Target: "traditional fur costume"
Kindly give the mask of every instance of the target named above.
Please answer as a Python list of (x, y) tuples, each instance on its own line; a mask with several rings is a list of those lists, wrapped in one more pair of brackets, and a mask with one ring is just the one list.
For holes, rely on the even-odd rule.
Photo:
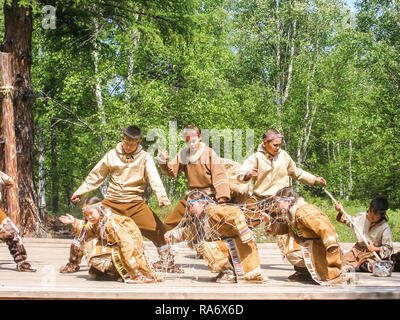
[[(255, 179), (252, 189), (252, 196), (245, 201), (249, 209), (253, 209), (244, 211), (250, 226), (255, 227), (261, 223), (259, 216), (259, 212), (271, 206), (268, 203), (279, 189), (290, 186), (290, 178), (312, 186), (315, 182), (315, 176), (297, 167), (295, 163), (287, 152), (281, 149), (276, 157), (268, 153), (263, 144), (260, 144), (256, 152), (244, 161), (243, 165), (238, 169), (236, 177), (237, 181), (244, 184), (248, 184), (252, 179), (245, 181), (244, 178), (249, 171), (254, 168), (258, 169), (258, 175)], [(252, 208), (251, 203), (258, 203)]]
[[(353, 222), (357, 225), (358, 229), (362, 232), (367, 241), (370, 241), (375, 246), (382, 249), (380, 255), (381, 259), (389, 259), (393, 252), (392, 234), (389, 225), (384, 218), (381, 221), (374, 223), (369, 222), (366, 211), (358, 214), (353, 218)], [(353, 247), (344, 256), (344, 266), (347, 268), (361, 268), (362, 270), (372, 272), (372, 266), (377, 260), (374, 254), (368, 249), (360, 235), (356, 232), (357, 241)], [(337, 221), (345, 224), (350, 227), (353, 227), (352, 223), (345, 216), (340, 213), (337, 216)]]
[[(215, 151), (211, 148), (206, 146), (204, 143), (200, 143), (200, 149), (193, 153), (187, 146), (181, 150), (170, 163), (166, 163), (158, 158), (162, 172), (171, 177), (176, 178), (180, 172), (184, 172), (188, 181), (189, 191), (194, 189), (203, 191), (212, 198), (217, 200), (223, 197), (230, 199), (230, 191), (227, 177), (225, 172), (223, 159), (219, 158)], [(185, 213), (186, 203), (186, 196), (178, 202), (174, 209), (164, 221), (165, 226), (169, 230), (177, 226), (181, 220)]]
[[(75, 192), (73, 196), (81, 196), (98, 188), (108, 175), (110, 177), (109, 184), (105, 198), (102, 202), (104, 206), (110, 208), (114, 213), (132, 218), (135, 223), (139, 228), (143, 236), (152, 241), (157, 248), (161, 259), (158, 265), (170, 272), (183, 272), (174, 264), (173, 257), (169, 251), (170, 249), (163, 238), (166, 231), (164, 225), (158, 217), (147, 205), (143, 200), (143, 196), (146, 186), (147, 180), (159, 201), (168, 199), (163, 185), (153, 160), (149, 154), (139, 145), (136, 151), (131, 154), (126, 154), (122, 147), (122, 143), (118, 143), (115, 149), (110, 150), (91, 171), (81, 186)], [(67, 265), (59, 271), (63, 273), (68, 273), (78, 271), (83, 252), (71, 247), (71, 253), (70, 260)]]
[[(27, 253), (25, 248), (23, 242), (20, 232), (18, 228), (4, 212), (1, 208), (0, 211), (0, 240), (4, 241), (8, 247), (9, 251), (17, 265), (17, 271), (24, 271), (35, 272), (36, 268), (26, 261), (27, 257)], [(0, 171), (0, 185), (5, 184), (12, 184), (12, 178)]]
[(289, 179), (292, 178), (305, 184), (312, 185), (315, 183), (315, 176), (297, 167), (295, 163), (287, 152), (283, 150), (279, 151), (278, 155), (274, 157), (268, 153), (262, 143), (258, 147), (257, 152), (255, 153), (245, 160), (238, 172), (237, 178), (239, 182), (248, 183), (244, 181), (244, 177), (251, 169), (256, 168), (259, 173), (255, 180), (253, 190), (254, 195), (260, 198), (267, 198), (275, 195), (277, 191), (290, 185)]
[[(281, 246), (286, 249), (288, 244), (291, 240), (291, 238), (301, 246), (302, 250), (304, 263), (314, 280), (321, 285), (339, 284), (343, 282), (341, 249), (337, 234), (327, 215), (320, 211), (317, 206), (305, 202), (303, 198), (298, 198), (289, 211), (288, 217), (288, 221), (278, 220), (274, 220), (274, 223), (267, 226), (266, 231), (268, 234), (279, 235), (288, 234), (286, 245)], [(338, 247), (333, 253), (327, 250), (332, 247)]]
[(108, 208), (102, 209), (101, 204), (98, 205), (103, 215), (98, 224), (86, 223), (81, 220), (75, 219), (72, 227), (74, 231), (81, 235), (80, 243), (89, 241), (93, 239), (97, 239), (97, 243), (94, 252), (88, 252), (88, 259), (90, 267), (89, 273), (93, 278), (100, 279), (115, 279), (121, 278), (128, 283), (133, 283), (154, 282), (160, 280), (151, 270), (144, 253), (143, 242), (140, 231), (136, 224), (129, 218), (114, 214)]
[(260, 281), (261, 277), (261, 272), (259, 256), (253, 233), (248, 227), (244, 215), (240, 209), (230, 205), (210, 203), (205, 208), (205, 210), (200, 217), (196, 216), (186, 215), (182, 221), (182, 224), (170, 231), (173, 241), (178, 242), (185, 241), (194, 241), (198, 243), (199, 250), (207, 262), (210, 270), (222, 273), (233, 271), (238, 280)]

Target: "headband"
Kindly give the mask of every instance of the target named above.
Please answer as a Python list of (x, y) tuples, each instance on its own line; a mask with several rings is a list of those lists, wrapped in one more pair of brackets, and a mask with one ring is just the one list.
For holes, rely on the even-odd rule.
[(296, 198), (294, 197), (284, 197), (286, 198), (281, 198), (275, 201), (281, 202), (282, 201), (293, 200)]
[(205, 201), (209, 202), (209, 199), (205, 198), (200, 198), (202, 199), (192, 200), (187, 200), (187, 204), (188, 202), (189, 204), (201, 201)]
[(279, 134), (274, 134), (267, 137), (262, 140), (266, 141), (269, 141), (280, 138), (284, 138), (283, 137), (282, 135), (278, 133)]
[(100, 208), (101, 210), (102, 206), (102, 203), (100, 202), (96, 202), (98, 203), (95, 203), (91, 205), (84, 206), (82, 207), (82, 211), (84, 212), (90, 209), (96, 208)]
[(187, 142), (193, 137), (195, 137), (200, 136), (200, 132), (199, 130), (195, 131), (191, 129), (190, 130), (191, 133), (185, 134), (185, 132), (183, 132), (183, 137), (184, 137), (186, 142)]

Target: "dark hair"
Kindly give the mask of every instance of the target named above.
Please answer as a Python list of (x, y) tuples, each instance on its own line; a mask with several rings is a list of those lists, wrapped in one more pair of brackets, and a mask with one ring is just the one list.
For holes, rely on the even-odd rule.
[(95, 196), (92, 196), (88, 198), (84, 201), (84, 205), (91, 205), (102, 201), (99, 197)]
[(186, 125), (184, 129), (183, 130), (183, 135), (185, 136), (186, 134), (190, 135), (195, 134), (199, 135), (201, 134), (199, 129), (197, 129), (199, 128), (193, 125)]
[(188, 194), (187, 199), (188, 200), (198, 200), (204, 198), (209, 198), (205, 192), (195, 189)]
[(380, 196), (373, 198), (370, 204), (370, 209), (377, 213), (379, 213), (383, 216), (387, 215), (386, 214), (386, 212), (389, 206), (388, 200), (384, 197)]
[(132, 125), (125, 128), (123, 132), (123, 135), (130, 139), (141, 139), (142, 137), (142, 133), (140, 128)]
[(272, 135), (279, 134), (280, 134), (278, 130), (272, 128), (267, 130), (263, 133), (262, 140), (263, 138), (263, 140)]
[(184, 129), (191, 129), (195, 131), (199, 131), (198, 127), (197, 127), (193, 125), (186, 125)]
[(283, 198), (292, 197), (297, 198), (297, 195), (295, 191), (290, 187), (285, 187), (281, 189), (275, 194), (276, 197)]

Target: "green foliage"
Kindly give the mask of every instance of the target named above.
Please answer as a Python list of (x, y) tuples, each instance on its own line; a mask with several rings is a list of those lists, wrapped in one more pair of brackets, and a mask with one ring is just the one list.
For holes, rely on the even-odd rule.
[[(189, 122), (203, 129), (254, 129), (256, 148), (265, 129), (272, 127), (280, 128), (285, 137), (284, 146), (300, 167), (327, 180), (329, 190), (349, 205), (349, 211), (361, 207), (377, 194), (387, 195), (394, 213), (400, 208), (400, 93), (400, 47), (399, 8), (392, 9), (392, 1), (360, 0), (353, 24), (344, 23), (349, 16), (349, 12), (340, 0), (304, 0), (279, 1), (279, 7), (275, 0), (252, 0), (162, 1), (70, 0), (66, 1), (35, 1), (32, 63), (32, 84), (37, 95), (33, 111), (36, 137), (36, 151), (40, 143), (44, 145), (44, 160), (40, 163), (46, 170), (46, 198), (49, 212), (53, 210), (52, 200), (59, 195), (59, 215), (71, 207), (70, 196), (101, 157), (118, 143), (122, 129), (129, 124), (138, 124), (145, 133), (144, 146), (149, 149), (153, 142), (145, 140), (148, 131), (158, 128), (167, 133), (167, 148), (170, 120), (177, 123), (178, 134)], [(186, 179), (181, 175), (175, 180), (162, 176), (170, 199), (176, 201), (181, 198), (187, 187)], [(41, 8), (47, 3), (56, 7), (56, 29), (43, 29)], [(301, 193), (317, 201), (326, 197), (320, 188), (296, 185)], [(350, 231), (337, 225), (341, 238), (352, 240)], [(331, 218), (333, 206), (322, 202)], [(39, 152), (37, 152), (35, 168), (39, 168)], [(394, 217), (393, 225), (396, 230), (398, 220)], [(101, 104), (96, 95), (101, 90)]]

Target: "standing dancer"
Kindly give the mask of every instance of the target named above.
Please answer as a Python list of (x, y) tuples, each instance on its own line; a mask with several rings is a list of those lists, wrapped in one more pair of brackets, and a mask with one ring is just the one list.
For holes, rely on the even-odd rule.
[[(225, 172), (223, 160), (219, 157), (213, 149), (201, 142), (201, 135), (199, 129), (193, 125), (189, 125), (184, 128), (183, 133), (186, 143), (186, 147), (181, 150), (170, 163), (169, 161), (169, 155), (166, 149), (159, 153), (158, 159), (162, 172), (171, 177), (176, 178), (180, 172), (184, 173), (188, 181), (189, 191), (194, 189), (203, 191), (210, 197), (220, 203), (226, 202), (230, 200), (230, 190), (228, 180)], [(187, 201), (186, 196), (181, 199), (173, 210), (164, 221), (165, 227), (169, 230), (177, 226), (185, 213)]]
[[(122, 132), (122, 142), (118, 143), (115, 149), (110, 150), (91, 171), (83, 183), (74, 193), (70, 199), (74, 202), (79, 202), (82, 196), (98, 188), (108, 175), (110, 179), (107, 194), (101, 204), (111, 209), (115, 213), (132, 218), (144, 236), (153, 242), (161, 259), (153, 266), (168, 272), (184, 272), (174, 262), (174, 257), (164, 239), (165, 227), (159, 218), (147, 205), (143, 199), (143, 194), (148, 181), (159, 202), (159, 206), (169, 206), (170, 203), (152, 157), (141, 147), (142, 135), (141, 130), (136, 126), (129, 126)], [(67, 273), (79, 271), (79, 263), (83, 254), (82, 250), (74, 248), (72, 243), (70, 260), (60, 272)]]
[[(250, 227), (255, 227), (261, 223), (259, 213), (263, 210), (257, 210), (257, 203), (260, 203), (260, 207), (269, 207), (268, 203), (277, 192), (279, 190), (285, 187), (290, 187), (291, 183), (291, 178), (307, 185), (313, 185), (318, 182), (326, 187), (326, 180), (322, 177), (318, 177), (299, 168), (287, 152), (281, 149), (283, 137), (276, 129), (271, 128), (265, 131), (262, 137), (263, 141), (258, 147), (256, 152), (246, 159), (241, 167), (238, 171), (237, 180), (243, 183), (248, 183), (250, 179), (254, 180), (253, 194), (246, 202), (249, 208), (254, 210), (244, 210)], [(296, 261), (301, 249), (300, 245), (287, 235), (275, 235), (277, 244), (281, 251), (284, 258), (290, 262)], [(303, 274), (302, 269), (295, 266), (296, 273), (287, 279), (290, 281), (309, 278)], [(255, 202), (254, 206), (249, 205)]]

